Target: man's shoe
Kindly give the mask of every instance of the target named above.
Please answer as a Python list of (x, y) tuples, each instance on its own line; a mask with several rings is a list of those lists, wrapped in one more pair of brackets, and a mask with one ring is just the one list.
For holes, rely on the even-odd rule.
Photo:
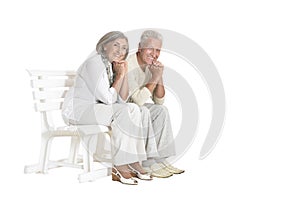
[(165, 162), (162, 163), (165, 167), (166, 170), (174, 174), (180, 174), (186, 171), (184, 170), (182, 170), (177, 168), (173, 166), (169, 163), (165, 161)]
[(151, 166), (149, 167), (151, 168), (144, 167), (144, 170), (149, 173), (154, 177), (161, 178), (167, 178), (173, 175), (174, 174), (164, 168), (166, 167), (160, 163), (156, 163)]

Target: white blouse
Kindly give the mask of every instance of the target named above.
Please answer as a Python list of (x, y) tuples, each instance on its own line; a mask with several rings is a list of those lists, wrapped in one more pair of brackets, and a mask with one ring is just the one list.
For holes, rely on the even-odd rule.
[(110, 86), (109, 80), (105, 64), (103, 62), (101, 55), (97, 54), (88, 58), (80, 67), (77, 71), (77, 77), (76, 75), (74, 86), (70, 88), (64, 100), (62, 111), (63, 119), (78, 121), (85, 110), (93, 104), (102, 103), (109, 105), (115, 103), (125, 103), (114, 88)]

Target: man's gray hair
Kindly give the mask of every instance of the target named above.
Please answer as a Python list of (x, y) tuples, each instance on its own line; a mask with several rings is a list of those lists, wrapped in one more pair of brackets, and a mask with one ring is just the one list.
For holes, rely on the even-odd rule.
[(159, 33), (153, 30), (147, 30), (143, 32), (140, 38), (140, 47), (143, 47), (145, 43), (146, 43), (149, 38), (153, 38), (158, 40), (162, 42), (163, 42), (163, 36)]

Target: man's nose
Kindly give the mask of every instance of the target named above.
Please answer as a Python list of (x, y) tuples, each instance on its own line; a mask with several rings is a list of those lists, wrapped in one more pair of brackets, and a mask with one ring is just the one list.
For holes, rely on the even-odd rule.
[(151, 51), (151, 55), (154, 56), (158, 55), (157, 54), (157, 50), (156, 49), (152, 49)]

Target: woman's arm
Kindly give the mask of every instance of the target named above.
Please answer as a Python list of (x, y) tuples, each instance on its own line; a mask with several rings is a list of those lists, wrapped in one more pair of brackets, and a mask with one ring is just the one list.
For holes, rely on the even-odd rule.
[(116, 72), (116, 77), (113, 84), (112, 85), (116, 90), (117, 92), (121, 97), (124, 101), (128, 98), (129, 91), (128, 84), (128, 80), (127, 75), (128, 69), (127, 62), (125, 61), (121, 61), (119, 62), (114, 62), (113, 65), (113, 70), (115, 74)]
[(120, 90), (120, 93), (119, 93), (122, 99), (125, 101), (127, 100), (129, 93), (128, 78), (127, 74), (126, 73), (123, 79), (123, 83), (122, 86)]
[(91, 59), (89, 60), (83, 64), (82, 68), (79, 73), (79, 76), (81, 76), (88, 88), (91, 94), (95, 95), (95, 100), (98, 101), (102, 102), (106, 104), (112, 104), (116, 102), (118, 97), (118, 94), (115, 88), (110, 86), (105, 68), (104, 64), (102, 63), (100, 59)]

